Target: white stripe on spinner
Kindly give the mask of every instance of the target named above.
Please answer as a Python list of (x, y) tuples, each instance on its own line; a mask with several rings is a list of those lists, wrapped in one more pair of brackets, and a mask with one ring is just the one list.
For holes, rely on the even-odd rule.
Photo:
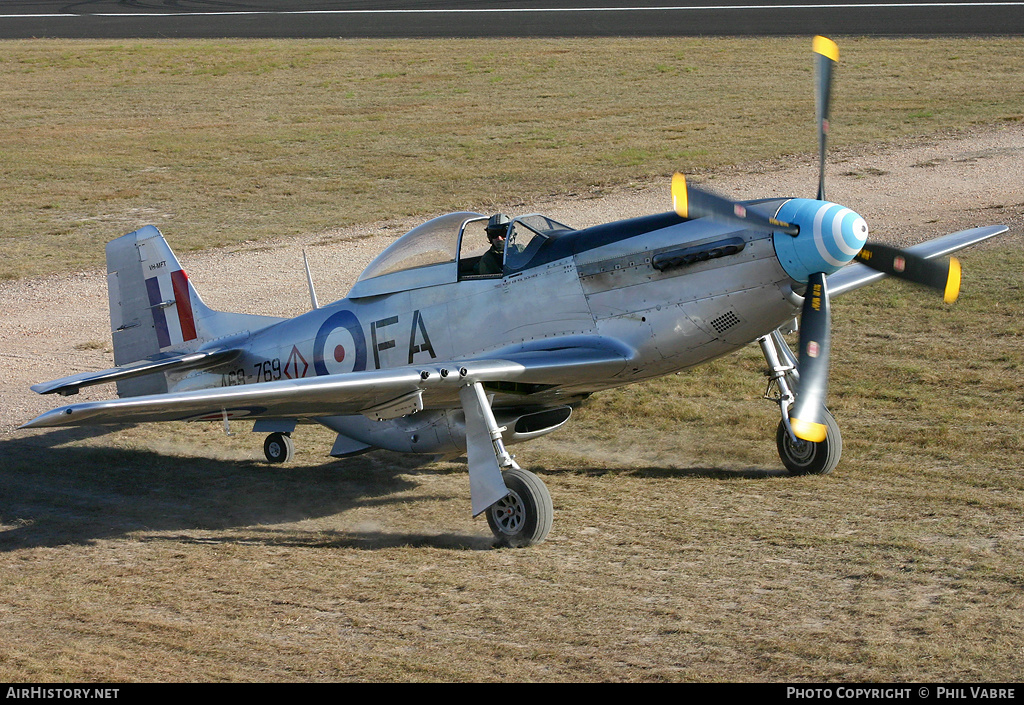
[(843, 221), (848, 214), (852, 214), (854, 218), (851, 224), (851, 233), (854, 238), (858, 237), (857, 232), (858, 221), (864, 220), (848, 208), (843, 208), (835, 217), (833, 221), (833, 236), (836, 244), (843, 253), (851, 257), (855, 256), (860, 250), (863, 243), (855, 247), (848, 245), (842, 232)]
[[(828, 251), (825, 244), (822, 229), (823, 220), (826, 211), (833, 207), (834, 204), (826, 203), (820, 206), (814, 217), (813, 226), (813, 235), (816, 248), (819, 255), (826, 263), (836, 267), (842, 267), (845, 263), (832, 256)], [(835, 235), (833, 230), (833, 240)]]

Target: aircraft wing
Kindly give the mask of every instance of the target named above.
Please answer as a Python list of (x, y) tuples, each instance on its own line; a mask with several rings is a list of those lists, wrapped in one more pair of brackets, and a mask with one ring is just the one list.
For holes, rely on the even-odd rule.
[(44, 413), (21, 427), (26, 428), (257, 417), (300, 417), (363, 414), (376, 419), (392, 418), (430, 407), (459, 406), (459, 388), (475, 382), (538, 385), (554, 385), (612, 376), (625, 368), (627, 357), (621, 352), (599, 348), (567, 347), (559, 349), (504, 354), (498, 359), (465, 360), (323, 376), (73, 404)]
[[(1007, 231), (1008, 227), (1000, 225), (975, 228), (945, 235), (905, 249), (910, 252), (928, 259), (939, 258), (976, 244)], [(859, 263), (853, 263), (826, 277), (829, 295), (833, 297), (878, 281), (888, 276)]]
[(191, 353), (159, 355), (133, 363), (100, 371), (90, 371), (31, 386), (32, 391), (42, 394), (58, 393), (64, 396), (78, 393), (81, 387), (120, 381), (157, 372), (212, 367), (230, 362), (243, 351), (237, 349), (218, 349)]

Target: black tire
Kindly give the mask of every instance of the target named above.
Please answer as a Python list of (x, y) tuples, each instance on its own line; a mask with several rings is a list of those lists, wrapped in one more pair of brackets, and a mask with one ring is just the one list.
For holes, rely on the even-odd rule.
[(294, 443), (288, 434), (282, 433), (271, 433), (266, 438), (264, 444), (264, 450), (265, 456), (268, 462), (277, 464), (291, 461), (294, 456)]
[(840, 430), (833, 416), (825, 409), (823, 417), (826, 428), (826, 439), (820, 442), (794, 441), (787, 431), (784, 423), (780, 421), (777, 431), (777, 446), (780, 458), (790, 474), (795, 476), (808, 475), (829, 475), (839, 463), (842, 451), (842, 440)]
[(510, 492), (504, 499), (498, 501), (486, 510), (487, 521), (497, 541), (497, 545), (516, 548), (529, 546), (543, 542), (551, 529), (553, 521), (553, 505), (549, 492), (541, 479), (531, 472), (518, 468), (512, 468), (501, 473), (506, 485)]

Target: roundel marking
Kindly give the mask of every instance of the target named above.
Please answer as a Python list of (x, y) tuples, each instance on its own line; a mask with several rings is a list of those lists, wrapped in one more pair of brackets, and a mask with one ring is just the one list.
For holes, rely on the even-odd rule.
[[(316, 334), (313, 351), (314, 368), (317, 375), (327, 375), (343, 371), (361, 371), (366, 369), (367, 352), (365, 338), (361, 325), (357, 318), (351, 311), (343, 310), (333, 314), (324, 321)], [(333, 344), (331, 356), (335, 363), (341, 363), (350, 357), (346, 342), (351, 348), (352, 366), (351, 370), (333, 370), (328, 367), (324, 354), (329, 340)], [(348, 336), (342, 335), (345, 339), (333, 334), (343, 329), (347, 332)]]

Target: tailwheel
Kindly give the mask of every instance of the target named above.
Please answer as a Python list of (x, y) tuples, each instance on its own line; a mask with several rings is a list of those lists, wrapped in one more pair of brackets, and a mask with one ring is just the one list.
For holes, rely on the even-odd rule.
[(822, 419), (826, 428), (826, 438), (820, 442), (806, 441), (792, 438), (787, 430), (785, 423), (780, 421), (777, 432), (777, 445), (780, 458), (791, 475), (829, 475), (838, 464), (842, 453), (842, 439), (838, 425), (829, 411), (823, 410)]
[(274, 464), (289, 462), (294, 456), (294, 443), (289, 434), (285, 433), (276, 432), (268, 435), (264, 443), (264, 451), (267, 461)]
[(487, 522), (497, 540), (498, 545), (509, 547), (524, 547), (543, 542), (550, 531), (553, 521), (553, 507), (550, 495), (543, 481), (535, 474), (517, 467), (502, 471), (502, 476), (509, 491), (508, 495), (489, 507), (486, 511)]

